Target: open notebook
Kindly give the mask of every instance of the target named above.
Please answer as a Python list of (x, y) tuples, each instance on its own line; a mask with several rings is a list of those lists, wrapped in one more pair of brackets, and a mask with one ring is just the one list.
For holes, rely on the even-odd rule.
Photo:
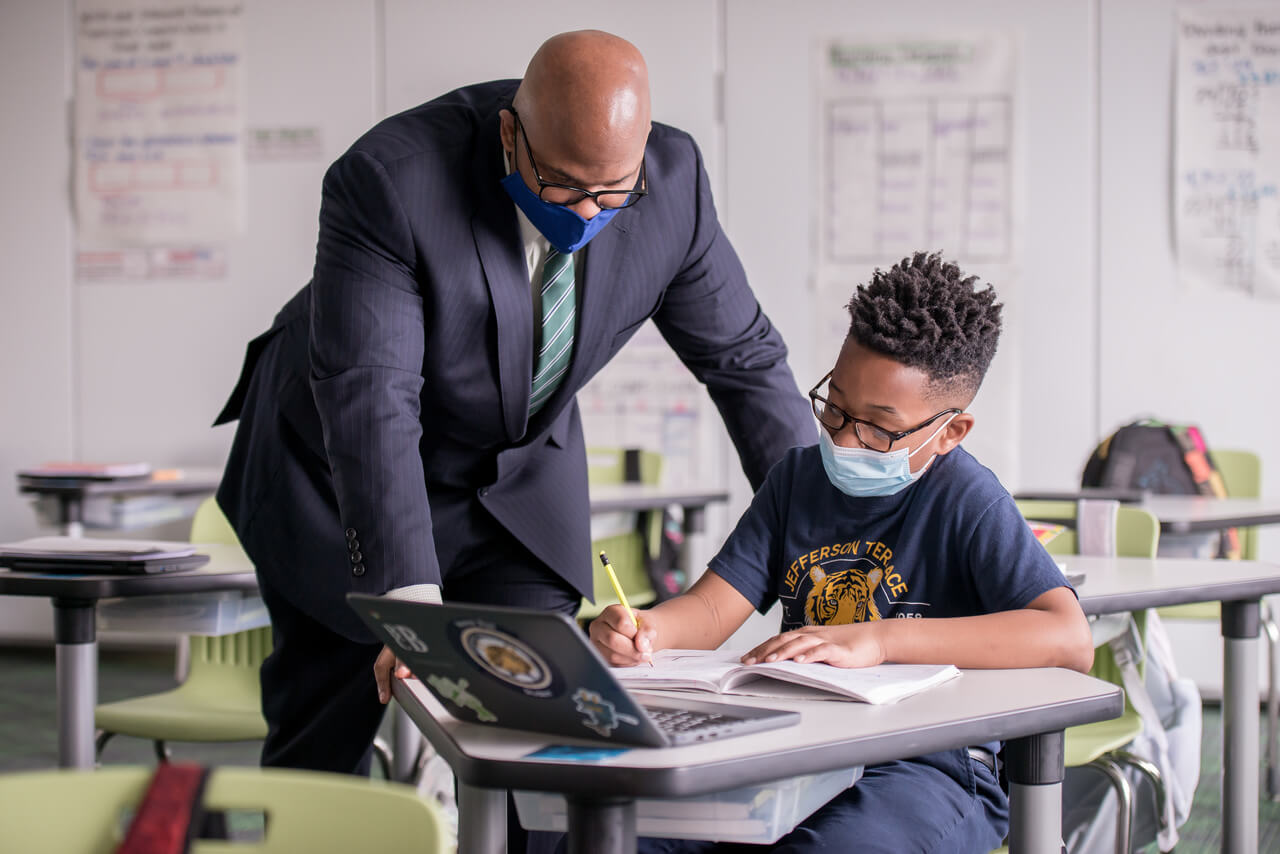
[(744, 651), (666, 649), (653, 654), (653, 667), (641, 666), (612, 669), (616, 678), (627, 688), (692, 690), (753, 696), (860, 701), (873, 704), (892, 703), (959, 676), (961, 672), (953, 665), (884, 664), (865, 668), (840, 668), (825, 664), (788, 661), (744, 665), (739, 660)]

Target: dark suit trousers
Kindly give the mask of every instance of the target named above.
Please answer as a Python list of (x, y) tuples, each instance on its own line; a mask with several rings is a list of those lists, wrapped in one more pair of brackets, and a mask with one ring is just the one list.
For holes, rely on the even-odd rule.
[[(368, 775), (371, 763), (372, 744), (386, 708), (378, 700), (372, 667), (382, 645), (355, 643), (334, 632), (297, 608), (284, 592), (260, 577), (261, 593), (272, 618), (273, 650), (261, 668), (263, 708), (269, 731), (262, 750), (262, 765)], [(575, 615), (581, 599), (575, 590), (537, 559), (498, 524), (476, 501), (465, 501), (436, 512), (433, 520), (437, 538), (437, 551), (444, 574), (443, 598), (450, 601), (520, 606)], [(512, 852), (524, 850), (522, 842), (509, 847)], [(520, 837), (513, 815), (509, 823)]]

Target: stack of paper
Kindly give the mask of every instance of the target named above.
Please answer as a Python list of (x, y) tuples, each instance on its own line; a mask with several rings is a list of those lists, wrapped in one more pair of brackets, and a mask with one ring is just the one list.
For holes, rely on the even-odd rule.
[(196, 546), (187, 542), (123, 540), (51, 536), (35, 538), (0, 545), (0, 556), (8, 558), (53, 558), (90, 561), (119, 561), (176, 558), (189, 556), (195, 554)]

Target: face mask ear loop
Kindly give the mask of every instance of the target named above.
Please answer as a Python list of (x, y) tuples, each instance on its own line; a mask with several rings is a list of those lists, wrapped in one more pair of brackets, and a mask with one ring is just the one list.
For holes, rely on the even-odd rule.
[(907, 454), (908, 458), (912, 457), (931, 442), (940, 432), (948, 426), (955, 417), (963, 413), (954, 413), (949, 417), (929, 437), (928, 439), (914, 450)]

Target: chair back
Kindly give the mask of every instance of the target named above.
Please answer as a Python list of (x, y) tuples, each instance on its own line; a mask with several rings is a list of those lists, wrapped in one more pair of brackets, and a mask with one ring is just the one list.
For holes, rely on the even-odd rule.
[[(219, 767), (210, 774), (203, 801), (207, 810), (244, 812), (240, 818), (252, 828), (265, 822), (261, 839), (240, 841), (194, 840), (190, 854), (292, 854), (302, 852), (398, 850), (436, 854), (452, 850), (451, 832), (438, 806), (409, 786), (329, 773), (275, 769)], [(5, 849), (29, 854), (62, 854), (73, 851), (88, 854), (112, 854), (121, 840), (121, 814), (141, 802), (153, 768), (116, 765), (89, 773), (70, 769), (0, 774), (0, 837)]]
[[(1259, 455), (1250, 451), (1227, 449), (1215, 449), (1209, 453), (1222, 478), (1228, 497), (1257, 498), (1261, 496), (1261, 461)], [(1255, 560), (1257, 556), (1258, 540), (1258, 531), (1256, 527), (1238, 528), (1241, 543), (1241, 557), (1246, 560)]]
[[(656, 550), (661, 533), (662, 515), (659, 511), (648, 513), (642, 526), (636, 512), (618, 514), (622, 521), (615, 520), (613, 528), (619, 532), (593, 539), (591, 556), (595, 605), (584, 600), (579, 616), (588, 619), (618, 600), (598, 558), (600, 551), (605, 551), (624, 591), (633, 606), (652, 602), (656, 595), (646, 569), (647, 557)], [(587, 449), (589, 485), (613, 485), (625, 483), (656, 485), (661, 482), (662, 458), (660, 453), (648, 450), (605, 447), (592, 447)]]
[[(239, 682), (251, 678), (256, 693), (259, 667), (272, 649), (272, 638), (270, 625), (219, 636), (193, 635), (189, 637), (189, 659), (191, 671), (210, 667), (221, 674), (220, 678)], [(213, 543), (239, 546), (238, 536), (212, 496), (201, 502), (193, 517), (190, 538), (192, 543)]]
[[(1158, 546), (1160, 527), (1158, 518), (1147, 510), (1122, 504), (1117, 510), (1115, 538), (1117, 557), (1155, 557)], [(1053, 555), (1078, 554), (1078, 540), (1074, 526), (1078, 513), (1077, 502), (1033, 499), (1016, 500), (1016, 505), (1025, 519), (1064, 524), (1069, 526), (1046, 545), (1046, 550)]]

